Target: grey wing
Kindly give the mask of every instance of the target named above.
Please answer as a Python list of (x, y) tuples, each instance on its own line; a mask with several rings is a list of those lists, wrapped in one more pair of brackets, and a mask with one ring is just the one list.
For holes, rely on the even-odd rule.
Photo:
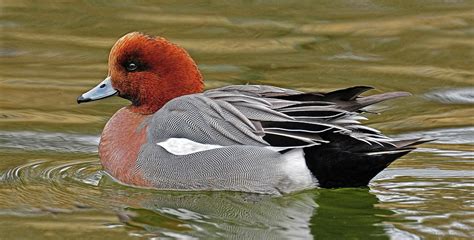
[[(239, 145), (244, 145), (264, 147), (278, 147), (288, 149), (306, 147), (328, 142), (320, 136), (325, 132), (341, 134), (346, 134), (365, 142), (376, 141), (385, 141), (385, 137), (376, 130), (361, 125), (357, 120), (362, 119), (358, 114), (342, 108), (343, 104), (333, 101), (328, 97), (310, 101), (306, 100), (291, 99), (291, 97), (304, 97), (307, 93), (269, 86), (244, 85), (242, 86), (233, 86), (207, 91), (201, 94), (196, 94), (179, 97), (169, 102), (154, 115), (150, 123), (149, 140), (156, 143), (165, 141), (171, 138), (184, 138), (198, 143), (224, 146)], [(363, 135), (358, 134), (360, 129), (369, 133)], [(320, 95), (313, 93), (313, 97)], [(348, 108), (354, 108), (351, 104)]]
[[(195, 94), (176, 98), (168, 103), (154, 115), (148, 124), (147, 143), (141, 149), (137, 162), (137, 170), (155, 187), (161, 189), (204, 190), (227, 190), (276, 194), (313, 187), (313, 180), (309, 172), (303, 178), (292, 179), (285, 169), (290, 156), (300, 156), (303, 162), (302, 153), (282, 154), (271, 148), (270, 144), (263, 139), (264, 134), (256, 125), (255, 119), (274, 121), (287, 121), (293, 118), (272, 110), (263, 102), (244, 110), (242, 105), (237, 107), (230, 101), (212, 98), (204, 94)], [(170, 139), (175, 139), (175, 143), (182, 145), (175, 147), (169, 145)]]
[(279, 153), (259, 147), (249, 146), (232, 146), (204, 151), (200, 151), (183, 155), (176, 155), (155, 144), (149, 143), (142, 147), (137, 163), (137, 167), (145, 179), (149, 181), (154, 187), (159, 189), (182, 190), (220, 190), (249, 192), (269, 194), (278, 194), (281, 192), (290, 192), (302, 187), (293, 185), (285, 174), (281, 165), (282, 159)]
[[(417, 143), (416, 139), (405, 144), (387, 137), (376, 130), (362, 125), (358, 121), (365, 118), (359, 115), (366, 106), (388, 99), (408, 95), (402, 92), (375, 95), (360, 98), (359, 94), (370, 89), (369, 87), (355, 87), (327, 93), (304, 93), (292, 90), (267, 86), (246, 85), (233, 86), (207, 91), (203, 93), (179, 97), (169, 102), (153, 116), (149, 124), (147, 143), (141, 150), (137, 163), (138, 169), (156, 188), (226, 190), (268, 193), (286, 192), (314, 186), (315, 182), (310, 173), (315, 171), (310, 163), (307, 167), (307, 149), (319, 149), (318, 146), (336, 151), (348, 152), (351, 158), (354, 154), (377, 154), (384, 151), (411, 150), (410, 146)], [(164, 145), (170, 139), (185, 139), (193, 143), (188, 152), (178, 153), (172, 151)], [(205, 147), (200, 150), (192, 149), (196, 147)], [(288, 173), (288, 169), (296, 170)]]
[[(245, 115), (231, 103), (224, 100), (213, 99), (203, 94), (196, 94), (179, 97), (169, 102), (152, 117), (150, 124), (150, 129), (148, 139), (157, 142), (161, 142), (171, 138), (185, 138), (203, 144), (211, 144), (224, 146), (237, 145), (270, 146), (267, 142), (263, 140), (262, 135), (246, 115)], [(279, 119), (276, 115), (273, 119)]]
[(394, 92), (364, 97), (358, 96), (362, 93), (373, 88), (362, 86), (349, 88), (327, 93), (305, 93), (292, 90), (268, 86), (254, 85), (240, 85), (238, 86), (230, 86), (205, 92), (204, 95), (214, 100), (223, 101), (230, 103), (249, 119), (259, 131), (263, 133), (263, 139), (272, 146), (285, 147), (305, 147), (327, 143), (335, 136), (347, 137), (364, 144), (358, 144), (362, 149), (366, 145), (373, 150), (373, 145), (386, 146), (384, 145), (394, 146), (396, 141), (381, 134), (378, 130), (362, 125), (359, 121), (367, 119), (360, 115), (365, 107), (385, 100), (410, 95), (405, 92)]
[[(359, 94), (373, 88), (364, 86), (358, 86), (326, 93), (305, 93), (266, 86), (249, 86), (233, 86), (206, 92), (210, 96), (235, 102), (234, 105), (259, 125), (264, 135), (263, 139), (271, 145), (295, 148), (302, 146), (306, 165), (317, 180), (318, 186), (330, 188), (339, 187), (353, 187), (366, 186), (371, 179), (395, 160), (415, 149), (416, 145), (431, 141), (431, 139), (411, 139), (399, 140), (390, 138), (375, 129), (362, 125), (359, 121), (367, 119), (360, 114), (365, 112), (364, 107), (386, 100), (410, 95), (405, 92), (391, 92), (364, 97)], [(267, 102), (269, 109), (292, 118), (293, 120), (273, 121), (253, 119), (247, 108), (257, 105), (256, 102), (250, 103), (248, 97)], [(248, 96), (239, 98), (235, 95), (243, 95)], [(313, 142), (314, 145), (308, 146), (308, 142)]]

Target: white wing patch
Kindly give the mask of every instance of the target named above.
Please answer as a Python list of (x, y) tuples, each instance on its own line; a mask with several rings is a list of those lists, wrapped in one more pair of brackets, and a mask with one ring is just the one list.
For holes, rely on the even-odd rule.
[(215, 149), (224, 147), (225, 146), (209, 144), (204, 144), (197, 142), (184, 138), (170, 138), (165, 141), (156, 144), (164, 148), (165, 150), (174, 155), (186, 155), (199, 152)]
[[(185, 155), (219, 148), (223, 148), (227, 146), (209, 144), (205, 144), (193, 141), (189, 139), (185, 138), (170, 138), (162, 142), (156, 143), (158, 145), (164, 148), (165, 150), (174, 155)], [(277, 147), (269, 146), (263, 147), (276, 152), (293, 149), (297, 149), (314, 145), (318, 145), (318, 142), (313, 144), (307, 145), (299, 147)]]
[[(313, 176), (307, 166), (306, 163), (303, 149), (299, 148), (295, 148), (284, 153), (282, 153), (282, 161), (279, 167), (283, 170), (287, 178), (284, 184), (279, 188), (283, 192), (289, 192), (302, 190), (315, 187), (318, 185), (318, 181)], [(186, 138), (170, 138), (164, 141), (156, 143), (157, 145), (162, 147), (168, 152), (174, 155), (186, 155), (230, 146), (226, 146), (200, 143)], [(277, 152), (284, 150), (288, 150), (288, 148), (280, 147), (262, 147)]]
[[(156, 143), (158, 145), (164, 148), (165, 150), (174, 155), (185, 155), (214, 149), (228, 147), (226, 146), (211, 144), (205, 144), (201, 143), (185, 138), (170, 138), (164, 141)], [(293, 149), (298, 149), (311, 146), (318, 145), (318, 142), (313, 144), (307, 145), (299, 147), (279, 147), (267, 146), (263, 148), (277, 152)], [(283, 155), (290, 155), (291, 157), (295, 157), (299, 158), (303, 157), (303, 162), (305, 157), (301, 156), (294, 156), (296, 152), (291, 151)], [(287, 154), (291, 152), (293, 154)]]

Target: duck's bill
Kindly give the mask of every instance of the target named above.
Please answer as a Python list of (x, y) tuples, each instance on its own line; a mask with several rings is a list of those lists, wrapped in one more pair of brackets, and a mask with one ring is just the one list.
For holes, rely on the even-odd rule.
[(119, 92), (113, 88), (111, 82), (111, 78), (110, 76), (106, 78), (100, 83), (95, 87), (89, 91), (83, 94), (77, 98), (77, 103), (79, 104), (84, 102), (88, 102), (102, 99), (116, 95)]

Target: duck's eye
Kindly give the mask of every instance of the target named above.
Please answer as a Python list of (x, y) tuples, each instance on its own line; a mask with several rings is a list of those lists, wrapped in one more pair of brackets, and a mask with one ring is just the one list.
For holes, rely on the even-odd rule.
[(137, 70), (138, 67), (137, 64), (136, 64), (133, 62), (129, 62), (126, 66), (127, 71), (131, 72)]

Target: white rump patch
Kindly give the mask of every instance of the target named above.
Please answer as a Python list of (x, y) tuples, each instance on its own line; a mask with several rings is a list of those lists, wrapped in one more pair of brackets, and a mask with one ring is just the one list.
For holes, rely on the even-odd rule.
[(306, 161), (304, 155), (304, 151), (301, 149), (295, 149), (283, 154), (284, 160), (282, 167), (291, 181), (292, 181), (292, 185), (302, 189), (311, 188), (317, 185), (317, 180), (313, 176), (307, 166)]
[(225, 146), (209, 144), (204, 144), (197, 142), (184, 138), (170, 138), (165, 141), (156, 144), (164, 148), (165, 150), (174, 155), (186, 155), (199, 152), (215, 149), (224, 147)]

